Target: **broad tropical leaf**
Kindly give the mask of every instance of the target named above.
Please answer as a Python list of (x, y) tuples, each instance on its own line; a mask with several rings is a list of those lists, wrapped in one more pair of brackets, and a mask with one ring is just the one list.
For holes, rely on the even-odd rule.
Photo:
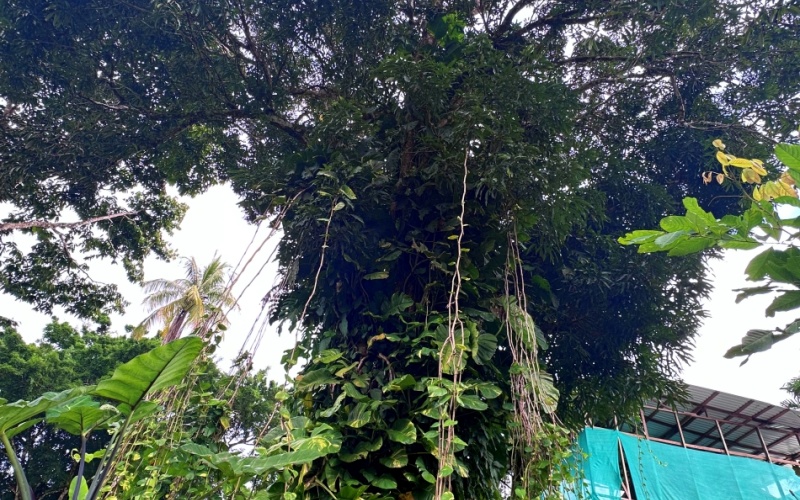
[(94, 394), (127, 404), (131, 407), (136, 406), (149, 392), (165, 388), (180, 382), (190, 369), (193, 362), (203, 348), (203, 341), (196, 337), (189, 337), (171, 342), (139, 356), (117, 368), (111, 378), (103, 381), (95, 389)]
[(110, 414), (109, 410), (101, 409), (100, 403), (92, 399), (90, 396), (84, 395), (61, 404), (48, 410), (46, 414), (46, 421), (51, 424), (73, 435), (85, 435), (100, 424), (108, 419)]
[(35, 400), (30, 402), (22, 400), (12, 403), (7, 403), (0, 406), (0, 432), (5, 433), (13, 428), (15, 434), (21, 431), (18, 426), (43, 413), (49, 409), (86, 393), (92, 389), (92, 387), (78, 387), (80, 388), (69, 389), (58, 393), (48, 392), (44, 394)]

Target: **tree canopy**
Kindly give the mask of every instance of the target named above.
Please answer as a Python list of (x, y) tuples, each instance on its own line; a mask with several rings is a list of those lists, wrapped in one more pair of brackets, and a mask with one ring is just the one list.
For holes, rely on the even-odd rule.
[[(701, 258), (643, 258), (615, 243), (623, 232), (655, 225), (689, 190), (715, 156), (709, 142), (721, 132), (756, 155), (792, 129), (797, 114), (798, 8), (782, 3), (709, 0), (642, 1), (423, 0), (418, 2), (321, 0), (256, 2), (249, 0), (139, 1), (109, 4), (99, 1), (3, 0), (0, 10), (0, 94), (2, 98), (0, 200), (15, 205), (12, 213), (2, 230), (3, 290), (43, 308), (68, 302), (76, 313), (95, 316), (121, 302), (114, 289), (88, 280), (77, 252), (120, 259), (133, 279), (140, 279), (140, 260), (150, 252), (167, 255), (162, 234), (177, 225), (183, 209), (167, 195), (168, 184), (190, 195), (215, 182), (230, 182), (249, 220), (270, 218), (284, 228), (279, 253), (283, 283), (269, 295), (274, 319), (300, 325), (301, 341), (285, 361), (309, 360), (295, 384), (297, 412), (342, 437), (340, 458), (317, 460), (301, 479), (285, 474), (274, 488), (314, 496), (355, 491), (362, 495), (470, 493), (470, 498), (496, 498), (505, 479), (520, 488), (545, 488), (556, 476), (533, 477), (531, 461), (548, 453), (536, 447), (538, 432), (551, 432), (552, 409), (570, 426), (634, 411), (645, 398), (678, 392), (675, 369), (686, 359), (702, 313), (699, 302), (708, 291)], [(78, 227), (53, 225), (72, 211), (81, 219), (123, 214)], [(35, 235), (37, 242), (29, 252), (7, 234), (16, 226)], [(703, 192), (712, 209), (732, 202), (721, 188)]]

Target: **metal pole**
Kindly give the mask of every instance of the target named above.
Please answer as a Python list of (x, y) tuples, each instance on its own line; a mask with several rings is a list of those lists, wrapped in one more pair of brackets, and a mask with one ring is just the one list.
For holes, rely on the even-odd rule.
[(682, 429), (681, 423), (680, 422), (680, 418), (677, 412), (673, 410), (672, 413), (674, 414), (679, 434), (682, 446), (685, 448), (686, 447), (686, 443)]
[(756, 427), (756, 431), (763, 448), (768, 462), (772, 463), (768, 448), (761, 432), (759, 428)]
[(643, 428), (643, 433), (645, 437), (649, 440), (650, 439), (648, 430), (647, 425), (645, 414), (643, 409), (640, 409), (640, 417), (642, 422)]
[(718, 420), (714, 420), (726, 455), (730, 455), (725, 438)]
[(630, 499), (633, 498), (630, 486), (625, 457), (623, 448), (620, 440), (618, 440), (619, 457), (622, 467), (622, 471), (624, 482), (623, 486), (625, 491), (624, 492), (629, 500)]

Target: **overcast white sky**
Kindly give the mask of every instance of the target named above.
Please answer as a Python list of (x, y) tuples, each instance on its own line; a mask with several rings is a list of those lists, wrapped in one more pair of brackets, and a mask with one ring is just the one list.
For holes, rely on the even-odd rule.
[[(779, 388), (791, 378), (800, 374), (800, 366), (797, 362), (800, 345), (800, 335), (789, 339), (771, 350), (754, 356), (742, 367), (738, 367), (742, 359), (726, 360), (722, 355), (731, 346), (737, 343), (748, 329), (784, 326), (795, 318), (790, 314), (767, 319), (763, 313), (770, 301), (768, 297), (755, 297), (735, 305), (733, 289), (747, 286), (743, 273), (747, 263), (754, 253), (728, 252), (724, 260), (712, 262), (716, 288), (706, 307), (710, 314), (697, 339), (694, 363), (684, 370), (684, 379), (690, 383), (776, 404), (788, 396)], [(235, 196), (227, 186), (215, 186), (203, 195), (188, 201), (190, 208), (179, 231), (172, 236), (171, 243), (180, 255), (194, 256), (200, 265), (206, 265), (218, 252), (224, 261), (235, 265), (252, 239), (255, 228), (244, 221)], [(277, 269), (273, 262), (266, 267), (242, 297), (241, 310), (233, 313), (221, 355), (229, 360), (236, 355), (251, 330), (257, 331), (260, 325), (261, 300), (274, 283)], [(139, 286), (128, 283), (121, 268), (107, 263), (95, 263), (91, 272), (97, 280), (117, 283), (130, 304), (124, 317), (112, 317), (112, 329), (122, 336), (125, 324), (138, 324), (147, 312), (140, 306), (143, 296)], [(0, 315), (13, 318), (20, 323), (19, 330), (29, 342), (39, 340), (43, 328), (49, 321), (49, 316), (35, 312), (27, 305), (0, 294)], [(285, 332), (279, 336), (273, 327), (268, 327), (254, 361), (257, 367), (270, 367), (273, 378), (283, 378), (280, 360), (283, 351), (293, 345), (293, 336)], [(181, 276), (183, 266), (177, 261), (168, 263), (151, 258), (145, 264), (146, 279), (162, 278), (173, 279)], [(276, 235), (261, 250), (238, 283), (238, 294), (266, 261), (277, 241)], [(256, 236), (254, 246), (260, 245), (267, 233), (263, 227)], [(62, 312), (55, 312), (61, 319), (79, 323)]]

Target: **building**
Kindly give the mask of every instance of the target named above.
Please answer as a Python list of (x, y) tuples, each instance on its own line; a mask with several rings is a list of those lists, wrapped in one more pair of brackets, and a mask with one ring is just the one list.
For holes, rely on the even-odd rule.
[(636, 424), (621, 425), (614, 430), (588, 426), (578, 439), (585, 456), (582, 460), (585, 490), (578, 498), (602, 499), (695, 500), (721, 500), (800, 499), (800, 413), (789, 409), (696, 386), (689, 386), (689, 401), (673, 409), (659, 403), (645, 405)]

